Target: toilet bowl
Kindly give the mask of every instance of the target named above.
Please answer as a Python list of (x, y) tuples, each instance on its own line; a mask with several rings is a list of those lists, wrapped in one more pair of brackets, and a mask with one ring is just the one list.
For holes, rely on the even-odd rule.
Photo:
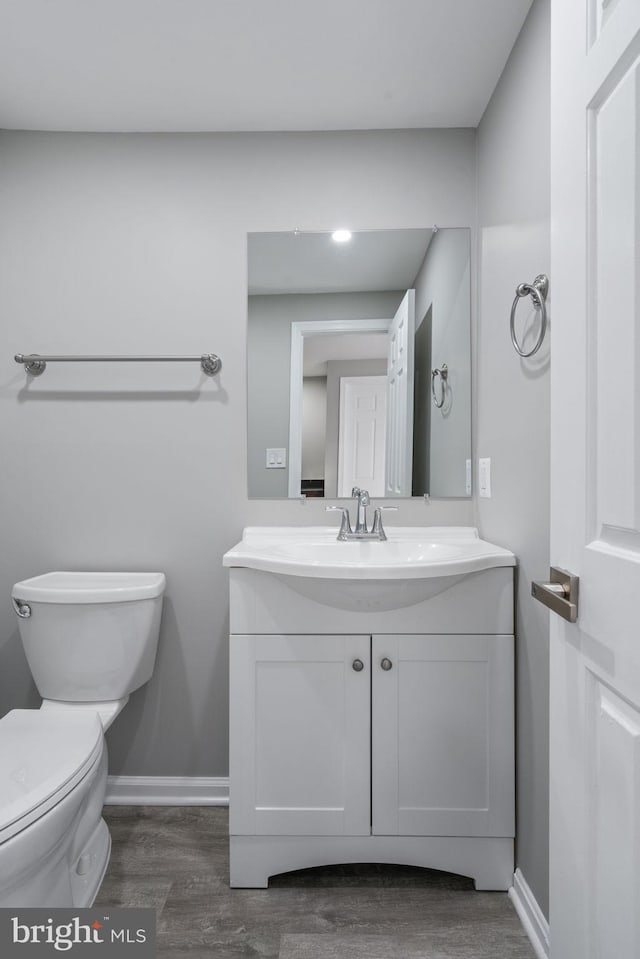
[(0, 720), (0, 907), (82, 907), (92, 905), (108, 864), (111, 842), (102, 814), (107, 778), (107, 753), (104, 732), (127, 703), (130, 693), (149, 680), (155, 663), (165, 576), (160, 573), (94, 573), (56, 572), (15, 584), (12, 597), (28, 662), (43, 700), (40, 709), (11, 711)]

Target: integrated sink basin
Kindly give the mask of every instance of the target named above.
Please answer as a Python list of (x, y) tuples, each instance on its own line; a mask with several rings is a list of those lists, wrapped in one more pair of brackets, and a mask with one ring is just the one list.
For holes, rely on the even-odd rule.
[(370, 581), (400, 581), (455, 577), (495, 567), (515, 565), (515, 556), (509, 551), (482, 540), (474, 527), (386, 527), (387, 540), (337, 541), (338, 528), (318, 527), (249, 527), (244, 530), (242, 541), (224, 555), (223, 564), (229, 567), (244, 567), (288, 576), (320, 579)]

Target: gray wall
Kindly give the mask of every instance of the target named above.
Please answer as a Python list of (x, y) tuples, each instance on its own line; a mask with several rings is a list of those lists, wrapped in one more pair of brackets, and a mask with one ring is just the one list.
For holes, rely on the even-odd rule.
[[(548, 914), (548, 612), (530, 598), (531, 578), (546, 576), (549, 565), (549, 348), (552, 330), (538, 355), (522, 361), (512, 347), (509, 332), (509, 315), (517, 284), (549, 270), (549, 1), (535, 0), (522, 32), (478, 130), (479, 324), (477, 340), (477, 456), (492, 458), (492, 499), (477, 499), (478, 521), (483, 537), (513, 550), (518, 558), (517, 629), (517, 751), (518, 774), (517, 825), (517, 863), (542, 909)], [(527, 312), (523, 303), (517, 317), (524, 320)]]
[(303, 407), (302, 430), (301, 471), (301, 480), (323, 479), (326, 442), (327, 376), (304, 376), (303, 381)]
[(291, 328), (292, 322), (355, 319), (384, 319), (394, 316), (399, 300), (398, 292), (325, 294), (252, 295), (248, 299), (248, 472), (249, 492), (252, 497), (288, 497), (288, 469), (265, 470), (265, 448), (270, 447), (289, 447)]
[[(430, 430), (429, 451), (429, 481), (426, 489), (433, 496), (466, 496), (466, 462), (471, 456), (471, 341), (470, 318), (471, 313), (470, 234), (468, 230), (438, 230), (430, 243), (422, 266), (415, 280), (416, 296), (416, 326), (420, 326), (430, 310), (432, 369), (447, 363), (448, 373), (446, 397), (442, 409), (436, 409), (431, 401), (431, 377), (427, 374)], [(440, 380), (436, 384), (436, 396), (440, 395)]]
[[(220, 559), (248, 524), (333, 524), (320, 502), (249, 500), (247, 496), (246, 391), (247, 231), (329, 229), (339, 223), (358, 229), (470, 225), (475, 219), (475, 131), (441, 131), (275, 135), (93, 135), (6, 133), (0, 136), (0, 435), (3, 450), (2, 549), (0, 556), (0, 711), (38, 703), (19, 641), (9, 595), (14, 581), (55, 568), (161, 569), (168, 578), (157, 668), (151, 683), (135, 694), (108, 734), (112, 774), (220, 776), (227, 775), (228, 645), (228, 579)], [(211, 350), (222, 355), (222, 375), (211, 381), (195, 365), (51, 365), (43, 377), (30, 383), (12, 358), (15, 352), (198, 353)], [(471, 501), (434, 502), (404, 501), (389, 524), (470, 523)]]

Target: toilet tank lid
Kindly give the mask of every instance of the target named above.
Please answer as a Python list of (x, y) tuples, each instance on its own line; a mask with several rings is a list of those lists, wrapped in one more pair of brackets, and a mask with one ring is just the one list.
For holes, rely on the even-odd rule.
[(14, 585), (11, 597), (24, 601), (64, 604), (114, 603), (127, 602), (158, 597), (163, 594), (166, 583), (165, 574), (157, 572), (109, 572), (87, 571), (55, 571), (24, 580)]
[(4, 830), (44, 804), (51, 797), (59, 793), (64, 794), (91, 766), (102, 749), (103, 735), (102, 725), (97, 714), (85, 713), (78, 715), (46, 714), (37, 709), (29, 710), (16, 709), (0, 719), (0, 835), (5, 839)]

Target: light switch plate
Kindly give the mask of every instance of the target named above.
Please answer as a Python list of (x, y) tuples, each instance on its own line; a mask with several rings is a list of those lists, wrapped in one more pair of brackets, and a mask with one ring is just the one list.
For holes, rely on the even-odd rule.
[(491, 458), (480, 458), (478, 462), (479, 467), (478, 472), (478, 484), (479, 496), (483, 498), (491, 498)]
[(266, 469), (285, 469), (287, 465), (287, 448), (266, 448)]

